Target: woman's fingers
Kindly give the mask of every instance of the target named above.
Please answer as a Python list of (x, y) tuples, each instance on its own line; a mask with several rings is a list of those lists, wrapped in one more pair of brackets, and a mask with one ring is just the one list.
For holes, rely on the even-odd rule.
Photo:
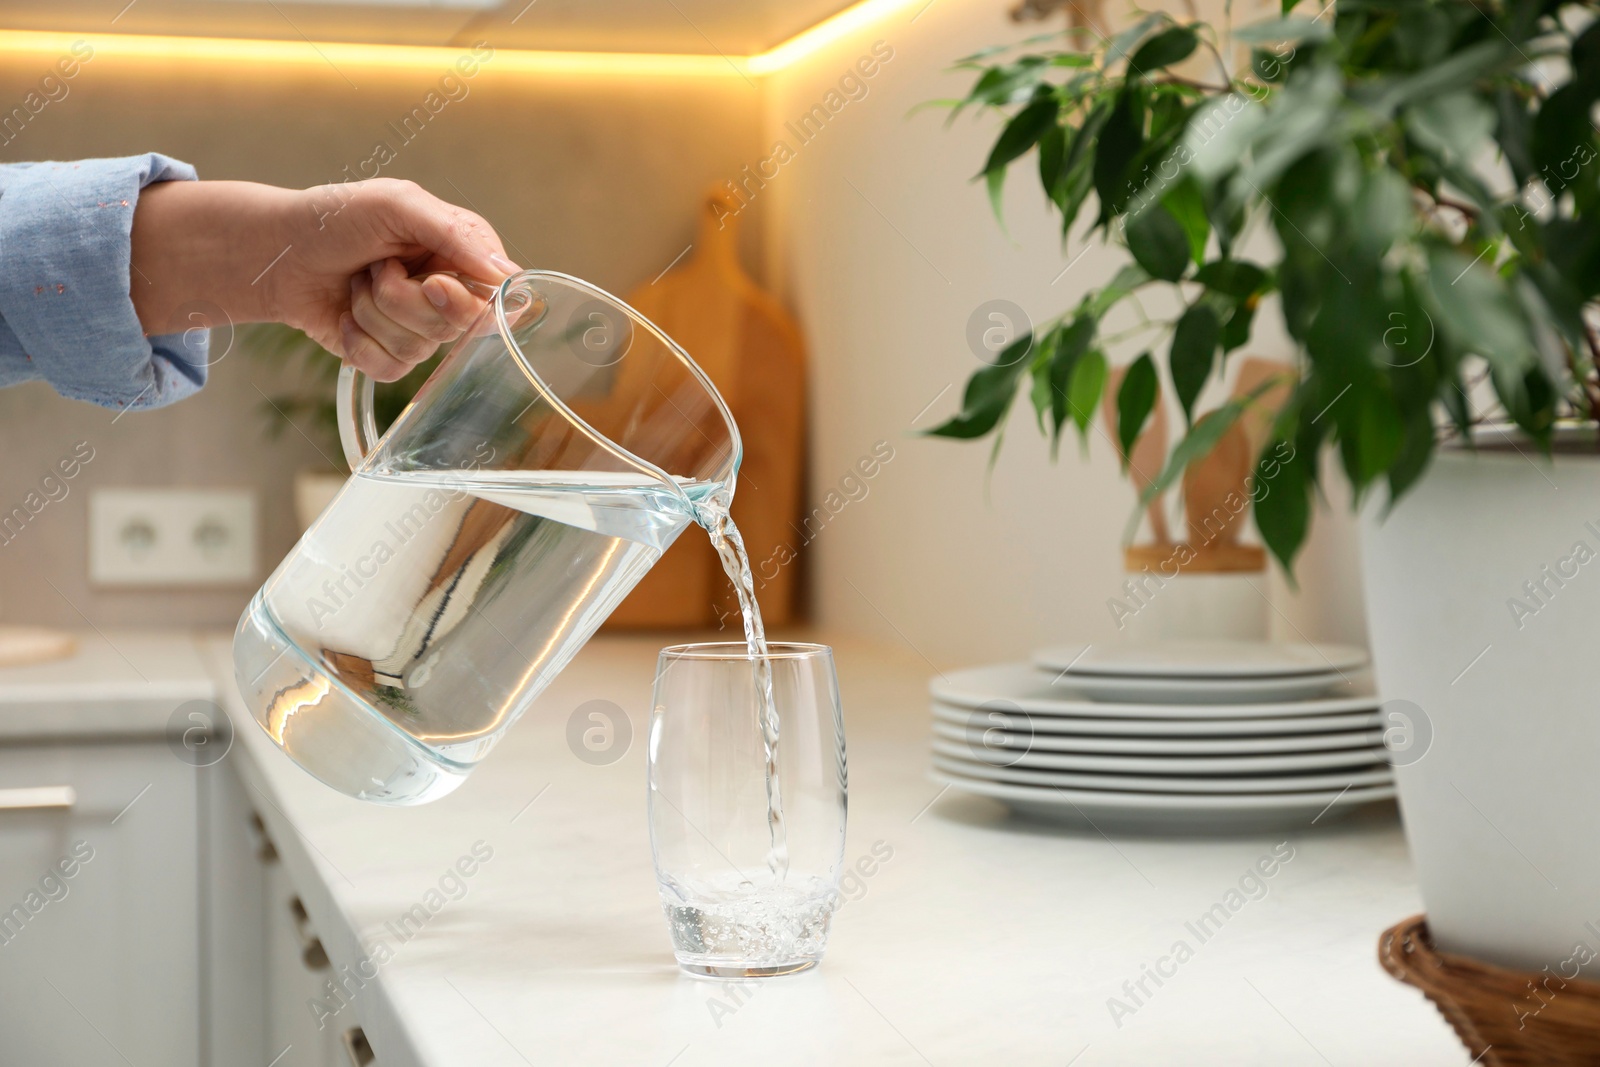
[[(362, 272), (351, 278), (351, 313), (357, 325), (393, 357), (404, 364), (414, 364), (430, 356), (444, 339), (458, 332), (442, 322), (435, 313), (433, 317), (438, 324), (429, 328), (429, 332), (422, 332), (405, 323), (398, 322), (378, 306), (369, 272)], [(406, 306), (402, 312), (409, 314), (415, 310)], [(419, 290), (414, 296), (425, 301)]]
[(341, 339), (341, 355), (345, 361), (377, 380), (387, 382), (401, 378), (411, 369), (411, 365), (396, 359), (374, 339), (359, 326), (350, 312), (343, 312), (338, 319)]
[(420, 286), (425, 297), (444, 319), (455, 327), (453, 337), (459, 336), (472, 326), (487, 303), (487, 298), (472, 291), (458, 278), (447, 274), (432, 274), (420, 280)]
[(457, 278), (436, 274), (412, 279), (400, 260), (390, 258), (373, 265), (370, 271), (374, 304), (378, 310), (398, 325), (438, 344), (453, 340), (472, 324), (485, 302), (472, 295)]
[(432, 355), (441, 344), (457, 339), (476, 318), (486, 302), (453, 276), (436, 274), (418, 278), (409, 277), (403, 263), (393, 258), (378, 262), (350, 279), (351, 311), (340, 322), (346, 358), (379, 380), (388, 381), (402, 377), (412, 366)]

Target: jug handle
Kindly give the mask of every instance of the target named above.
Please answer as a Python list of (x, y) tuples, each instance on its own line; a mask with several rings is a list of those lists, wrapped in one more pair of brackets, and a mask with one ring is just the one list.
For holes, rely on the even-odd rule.
[(347, 362), (341, 368), (336, 389), (336, 411), (341, 443), (352, 473), (360, 468), (369, 452), (376, 446), (379, 437), (374, 411), (374, 380), (362, 373)]
[[(374, 410), (374, 380), (347, 362), (341, 368), (336, 388), (336, 416), (345, 457), (352, 472), (358, 470), (367, 456), (376, 446), (379, 439)], [(453, 271), (438, 271), (416, 276), (420, 279), (436, 274), (446, 274), (459, 281), (474, 294), (488, 300), (492, 299), (499, 288)]]

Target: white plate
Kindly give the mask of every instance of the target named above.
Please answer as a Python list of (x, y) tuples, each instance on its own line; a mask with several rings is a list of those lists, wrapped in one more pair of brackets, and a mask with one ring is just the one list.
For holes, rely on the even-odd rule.
[(990, 735), (975, 735), (969, 745), (968, 740), (935, 740), (932, 747), (936, 754), (986, 765), (999, 769), (1076, 771), (1113, 774), (1190, 775), (1271, 775), (1332, 768), (1365, 768), (1388, 759), (1387, 751), (1380, 746), (1305, 753), (1231, 756), (1138, 756), (1045, 752), (1029, 746), (1026, 738), (1016, 738), (1014, 747)]
[(1326, 824), (1366, 804), (1393, 799), (1396, 789), (1390, 785), (1334, 791), (1238, 796), (1163, 794), (1045, 789), (981, 780), (935, 770), (930, 776), (933, 780), (966, 792), (1002, 800), (1018, 813), (1097, 831), (1149, 833), (1170, 832), (1245, 833)]
[(934, 756), (935, 769), (969, 777), (1031, 786), (1097, 790), (1224, 794), (1233, 795), (1334, 790), (1392, 783), (1392, 769), (1386, 765), (1318, 774), (1185, 776), (1167, 775), (1113, 775), (994, 767), (973, 760)]
[(1211, 640), (1177, 640), (1145, 643), (1109, 643), (1046, 649), (1033, 653), (1032, 662), (1042, 670), (1083, 675), (1180, 678), (1258, 678), (1350, 672), (1367, 665), (1366, 651), (1349, 645)]
[(1353, 729), (1370, 729), (1382, 725), (1380, 710), (1375, 707), (1339, 714), (1282, 718), (1229, 718), (1119, 719), (1106, 717), (1082, 718), (1019, 710), (1015, 703), (1005, 702), (987, 707), (954, 706), (935, 699), (932, 705), (934, 718), (964, 726), (972, 725), (975, 715), (988, 726), (1020, 729), (1024, 721), (1032, 733), (1175, 737), (1304, 734)]
[[(981, 717), (984, 713), (959, 710), (952, 721), (935, 709), (932, 729), (936, 736), (964, 743), (973, 733), (994, 730), (1028, 743), (1029, 751), (1093, 754), (1205, 756), (1226, 756), (1382, 747), (1383, 730), (1375, 728), (1277, 736), (1129, 737), (1098, 735), (1066, 735), (1026, 730), (1026, 724), (1017, 723), (1021, 729), (1011, 730), (989, 724)], [(1061, 720), (1049, 720), (1052, 726)]]
[(1033, 715), (1148, 719), (1231, 719), (1312, 716), (1374, 710), (1379, 706), (1366, 671), (1350, 676), (1355, 685), (1339, 696), (1310, 700), (1285, 699), (1272, 702), (1194, 704), (1189, 702), (1111, 703), (1087, 699), (1064, 683), (1052, 686), (1050, 679), (1026, 664), (1004, 664), (954, 671), (930, 681), (930, 694), (938, 701), (951, 705), (984, 709), (1001, 704)]
[(1304, 701), (1327, 695), (1337, 687), (1351, 692), (1356, 674), (1329, 672), (1279, 677), (1253, 678), (1214, 677), (1198, 678), (1127, 677), (1036, 671), (1037, 676), (1065, 695), (1106, 703), (1160, 703), (1205, 706), (1228, 704)]

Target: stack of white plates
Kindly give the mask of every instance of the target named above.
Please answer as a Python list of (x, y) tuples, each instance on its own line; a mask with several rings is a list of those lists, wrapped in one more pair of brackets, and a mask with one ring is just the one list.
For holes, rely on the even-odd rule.
[(1088, 646), (1040, 651), (1031, 664), (1007, 664), (954, 672), (932, 682), (934, 778), (955, 788), (1000, 799), (1020, 812), (1107, 830), (1236, 832), (1321, 825), (1364, 804), (1393, 797), (1394, 791), (1378, 704), (1361, 650), (1344, 646), (1237, 642), (1169, 642), (1149, 645)]

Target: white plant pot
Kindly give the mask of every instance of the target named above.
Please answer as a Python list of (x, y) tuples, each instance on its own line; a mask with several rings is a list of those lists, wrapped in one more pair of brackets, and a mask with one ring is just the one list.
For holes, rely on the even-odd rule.
[(349, 476), (344, 473), (315, 470), (303, 470), (296, 472), (294, 480), (294, 501), (296, 517), (302, 533), (310, 526), (343, 487)]
[(1209, 573), (1194, 574), (1180, 573), (1157, 584), (1147, 576), (1131, 574), (1132, 593), (1116, 599), (1126, 614), (1118, 614), (1119, 628), (1132, 640), (1147, 641), (1203, 639), (1257, 641), (1269, 638), (1268, 603), (1254, 582), (1264, 582), (1265, 574)]
[[(1374, 662), (1386, 712), (1408, 710), (1390, 701), (1413, 702), (1412, 747), (1396, 757), (1401, 810), (1432, 933), (1441, 948), (1522, 969), (1600, 975), (1600, 506), (1600, 456), (1560, 454), (1551, 464), (1522, 442), (1521, 451), (1443, 452), (1422, 480), (1383, 521), (1370, 507), (1362, 519), (1365, 591)], [(1390, 713), (1391, 729), (1405, 724)]]

